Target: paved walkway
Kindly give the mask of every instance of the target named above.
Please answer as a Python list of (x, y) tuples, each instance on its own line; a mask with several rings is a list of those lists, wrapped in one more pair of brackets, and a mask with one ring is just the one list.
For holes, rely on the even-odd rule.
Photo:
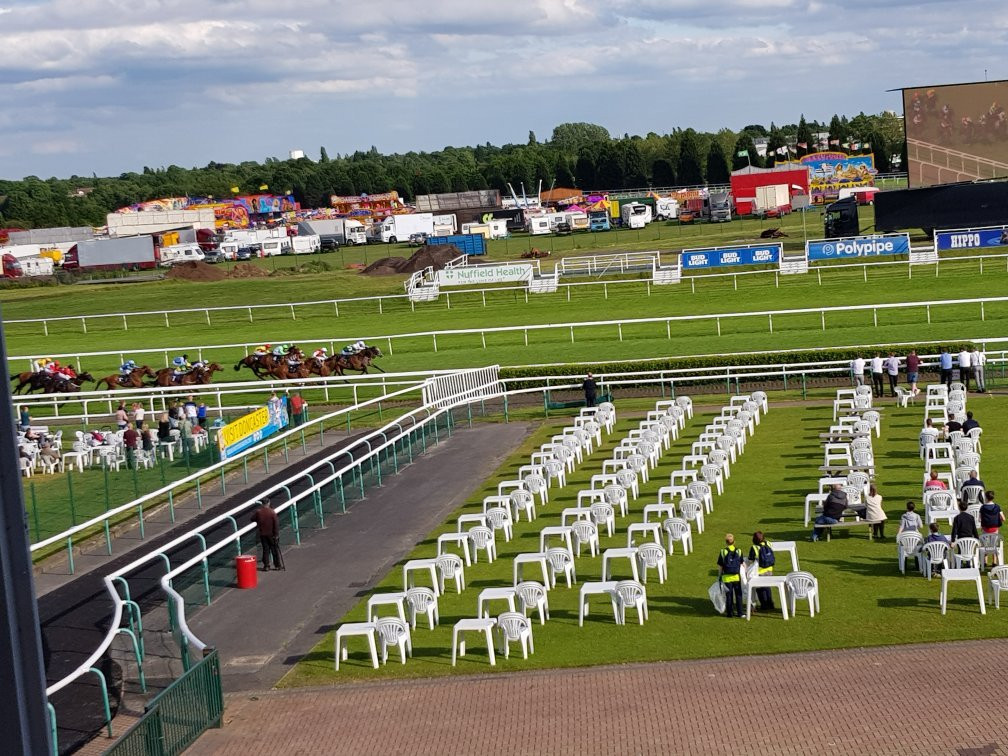
[[(762, 754), (957, 754), (964, 756), (1004, 753), (1001, 743), (1008, 743), (1000, 703), (1008, 665), (1002, 640), (979, 641), (607, 667), (356, 684), (228, 696), (223, 729), (207, 731), (187, 753), (199, 756), (255, 753), (276, 750), (288, 754), (364, 754), (380, 743), (382, 752), (423, 754), (472, 753), (584, 754), (589, 753), (703, 753), (754, 750)], [(929, 673), (936, 682), (935, 694), (922, 699), (920, 685)], [(965, 672), (961, 689), (949, 688), (956, 670)]]

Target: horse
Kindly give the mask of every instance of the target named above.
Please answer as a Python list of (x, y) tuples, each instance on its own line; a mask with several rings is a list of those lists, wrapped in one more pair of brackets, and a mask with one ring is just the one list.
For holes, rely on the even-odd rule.
[[(224, 370), (220, 363), (212, 362), (205, 366), (192, 371), (193, 375), (192, 383), (204, 385), (212, 382), (213, 373)], [(183, 379), (188, 376), (182, 376)]]
[(308, 378), (311, 374), (308, 364), (304, 361), (299, 361), (296, 367), (292, 368), (288, 359), (279, 360), (268, 372), (271, 377), (281, 380)]
[(323, 377), (327, 377), (340, 374), (337, 364), (338, 359), (338, 355), (334, 355), (322, 360), (315, 358), (311, 358), (305, 362), (308, 367), (310, 373)]
[(132, 370), (129, 374), (125, 375), (118, 373), (111, 374), (96, 381), (96, 389), (104, 383), (111, 389), (126, 388), (143, 388), (144, 384), (142, 378), (147, 377), (154, 378), (155, 374), (153, 370), (147, 365), (143, 365)]
[(44, 386), (44, 393), (67, 393), (80, 392), (83, 382), (93, 382), (95, 378), (89, 373), (84, 371), (71, 378), (61, 377), (57, 375), (49, 376), (47, 382)]
[(386, 372), (372, 361), (377, 358), (383, 356), (381, 351), (378, 347), (368, 346), (362, 350), (354, 354), (346, 355), (342, 354), (336, 355), (336, 361), (337, 371), (339, 375), (343, 375), (346, 369), (358, 371), (362, 374), (367, 374), (369, 366), (373, 366), (381, 372)]
[(234, 371), (239, 371), (243, 367), (250, 368), (257, 378), (263, 379), (263, 372), (266, 372), (273, 367), (275, 363), (275, 359), (272, 354), (267, 353), (262, 355), (253, 353), (245, 356), (236, 363), (234, 367)]
[(43, 371), (24, 371), (26, 372), (12, 374), (9, 379), (13, 382), (17, 380), (18, 384), (13, 390), (12, 394), (18, 394), (27, 386), (27, 393), (31, 393), (43, 387), (42, 381), (48, 374)]

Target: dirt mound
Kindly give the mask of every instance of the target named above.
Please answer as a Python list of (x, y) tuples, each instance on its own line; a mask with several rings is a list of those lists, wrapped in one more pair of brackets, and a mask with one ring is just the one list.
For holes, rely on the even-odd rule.
[(199, 282), (219, 281), (227, 278), (227, 273), (222, 269), (210, 265), (201, 261), (191, 261), (174, 265), (166, 272), (165, 277), (171, 279), (178, 279)]
[(247, 262), (238, 262), (227, 276), (234, 279), (265, 278), (271, 275), (269, 270)]
[(432, 266), (436, 270), (442, 269), (447, 262), (460, 256), (458, 248), (453, 245), (425, 245), (409, 258), (397, 257), (381, 258), (364, 269), (362, 273), (369, 275), (409, 274)]

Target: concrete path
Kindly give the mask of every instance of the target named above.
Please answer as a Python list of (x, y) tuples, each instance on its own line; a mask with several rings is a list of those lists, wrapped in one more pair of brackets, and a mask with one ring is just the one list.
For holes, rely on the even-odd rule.
[[(1002, 640), (981, 641), (549, 671), (355, 684), (228, 696), (223, 729), (207, 731), (187, 753), (197, 756), (274, 752), (295, 755), (368, 753), (378, 744), (383, 752), (421, 754), (558, 754), (669, 753), (714, 754), (751, 750), (764, 754), (956, 754), (970, 756), (1003, 753), (1008, 741), (999, 704), (1008, 667)], [(970, 679), (961, 697), (951, 693), (947, 684), (958, 669)], [(941, 682), (932, 695), (921, 698), (921, 683), (929, 673)]]

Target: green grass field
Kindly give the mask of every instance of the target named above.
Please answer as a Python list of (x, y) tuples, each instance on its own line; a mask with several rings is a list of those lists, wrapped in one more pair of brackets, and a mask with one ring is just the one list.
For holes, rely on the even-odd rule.
[[(549, 595), (551, 619), (543, 626), (534, 621), (535, 654), (524, 662), (519, 652), (489, 668), (481, 640), (470, 640), (470, 653), (451, 668), (451, 628), (458, 619), (475, 616), (477, 596), (481, 588), (511, 584), (511, 557), (521, 552), (538, 550), (538, 529), (558, 523), (561, 508), (576, 504), (576, 494), (635, 421), (622, 414), (617, 430), (583, 463), (564, 489), (551, 491), (549, 506), (540, 507), (535, 522), (519, 522), (512, 542), (498, 541), (498, 560), (491, 565), (482, 560), (466, 572), (467, 589), (459, 596), (452, 587), (440, 602), (440, 625), (432, 631), (422, 622), (413, 635), (414, 656), (404, 667), (396, 660), (373, 671), (364, 649), (354, 644), (349, 660), (333, 672), (332, 632), (280, 683), (284, 687), (403, 677), (417, 677), (808, 650), (1003, 636), (1008, 616), (992, 610), (983, 618), (967, 589), (954, 588), (947, 617), (938, 612), (939, 583), (909, 572), (905, 578), (897, 570), (894, 536), (907, 498), (919, 502), (923, 466), (916, 451), (922, 408), (897, 409), (885, 403), (882, 438), (875, 440), (878, 485), (889, 518), (884, 541), (869, 542), (863, 531), (839, 535), (830, 542), (810, 543), (802, 521), (804, 495), (815, 488), (821, 456), (817, 434), (831, 423), (831, 409), (821, 406), (772, 407), (735, 466), (702, 536), (694, 531), (695, 553), (683, 557), (681, 550), (669, 557), (669, 580), (661, 586), (652, 572), (648, 584), (650, 620), (642, 627), (631, 612), (626, 627), (615, 627), (608, 602), (595, 598), (583, 629), (577, 625), (578, 585), (569, 590), (563, 581)], [(800, 566), (818, 576), (822, 597), (822, 614), (811, 620), (800, 604), (797, 617), (784, 624), (780, 613), (754, 616), (752, 622), (726, 621), (712, 611), (706, 590), (716, 577), (715, 560), (726, 531), (732, 531), (748, 550), (749, 536), (760, 528), (772, 539), (797, 541)], [(983, 476), (988, 486), (1001, 491), (1008, 480), (1000, 466), (990, 463), (1008, 451), (1001, 429), (1008, 418), (1008, 403), (1001, 397), (976, 396), (969, 403), (985, 427)], [(630, 507), (611, 538), (602, 535), (602, 548), (626, 545), (626, 524), (641, 520), (641, 514), (711, 415), (698, 413)], [(496, 492), (496, 480), (511, 478), (533, 449), (564, 423), (551, 419), (464, 506), (415, 548), (410, 558), (434, 556), (437, 534), (454, 530), (457, 513), (481, 511), (481, 497)], [(601, 560), (585, 555), (576, 560), (577, 581), (600, 580)], [(401, 590), (401, 569), (397, 565), (378, 584), (374, 592)], [(333, 623), (365, 620), (366, 595), (353, 610)], [(778, 557), (778, 573), (789, 570), (787, 555)], [(626, 567), (617, 576), (629, 576)]]

